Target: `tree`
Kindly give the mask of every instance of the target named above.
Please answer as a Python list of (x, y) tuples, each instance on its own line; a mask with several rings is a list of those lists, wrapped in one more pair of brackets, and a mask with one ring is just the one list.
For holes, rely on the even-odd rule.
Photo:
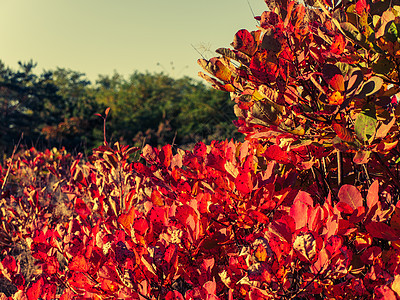
[(179, 145), (191, 143), (200, 140), (207, 140), (211, 134), (216, 138), (223, 139), (235, 131), (234, 127), (231, 122), (233, 116), (232, 111), (227, 109), (230, 105), (229, 97), (225, 94), (208, 88), (201, 83), (188, 78), (174, 79), (163, 74), (144, 74), (136, 72), (126, 80), (116, 73), (112, 76), (100, 76), (97, 82), (96, 92), (96, 102), (111, 108), (111, 117), (107, 123), (108, 131), (112, 133), (111, 139), (118, 139), (127, 143), (133, 143), (140, 146), (145, 142), (155, 146), (174, 142)]
[(2, 63), (0, 65), (0, 130), (1, 132), (0, 153), (11, 153), (13, 147), (18, 141), (22, 133), (24, 134), (24, 143), (32, 145), (36, 145), (38, 141), (43, 120), (47, 120), (50, 122), (56, 121), (51, 119), (51, 106), (55, 106), (59, 105), (61, 98), (56, 95), (57, 88), (52, 82), (52, 76), (51, 72), (45, 72), (39, 76), (33, 73), (33, 69), (37, 66), (32, 61), (25, 63), (19, 63), (20, 71), (14, 72)]
[(61, 100), (57, 103), (49, 103), (51, 114), (43, 121), (47, 124), (42, 128), (42, 134), (45, 135), (49, 145), (56, 144), (59, 146), (64, 146), (69, 150), (81, 151), (89, 149), (100, 144), (102, 138), (101, 129), (101, 125), (98, 119), (94, 114), (105, 109), (104, 107), (96, 101), (96, 96), (90, 81), (85, 76), (85, 74), (70, 70), (59, 68), (52, 72), (52, 83), (57, 87), (56, 94)]

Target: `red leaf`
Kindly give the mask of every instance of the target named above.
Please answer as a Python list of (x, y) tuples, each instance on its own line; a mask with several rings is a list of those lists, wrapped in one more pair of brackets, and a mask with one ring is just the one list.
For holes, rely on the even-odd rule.
[(289, 152), (285, 151), (282, 149), (277, 145), (270, 145), (265, 151), (263, 155), (268, 159), (277, 161), (278, 163), (287, 164), (291, 163), (295, 164), (296, 162), (296, 158), (293, 152)]
[(365, 227), (368, 233), (370, 233), (372, 237), (379, 238), (387, 240), (392, 241), (398, 240), (400, 235), (400, 231), (394, 229), (388, 225), (384, 223), (371, 221), (372, 222), (368, 223)]
[(237, 177), (235, 179), (235, 183), (237, 190), (245, 194), (250, 194), (253, 189), (253, 184), (251, 175), (249, 172), (241, 171)]
[(12, 256), (8, 255), (2, 260), (1, 265), (2, 263), (2, 268), (6, 269), (6, 270), (10, 276), (16, 273), (17, 271), (17, 264), (15, 258)]
[(264, 28), (266, 28), (270, 26), (274, 26), (274, 28), (277, 24), (282, 23), (282, 20), (279, 15), (271, 11), (264, 11), (261, 16), (260, 19), (260, 26)]
[(355, 8), (355, 12), (356, 10), (357, 14), (362, 15), (364, 11), (368, 12), (369, 10), (369, 5), (367, 5), (367, 1), (365, 0), (358, 0), (356, 3)]
[(189, 216), (195, 216), (197, 220), (197, 216), (195, 210), (190, 206), (186, 204), (183, 205), (178, 207), (177, 208), (175, 214), (175, 218), (181, 222), (183, 224), (187, 224), (187, 219), (188, 221)]
[(143, 236), (149, 228), (149, 224), (148, 224), (147, 220), (143, 219), (136, 219), (133, 224), (133, 226), (136, 232)]
[(49, 275), (52, 275), (57, 273), (59, 269), (59, 263), (56, 257), (54, 256), (50, 256), (52, 257), (48, 257), (44, 265), (43, 266), (43, 271)]
[(168, 168), (170, 166), (172, 157), (172, 149), (170, 144), (163, 146), (160, 152), (160, 160), (163, 165)]
[(245, 29), (241, 29), (236, 33), (234, 37), (234, 41), (230, 44), (234, 47), (234, 49), (242, 52), (251, 56), (254, 54), (257, 49), (257, 45), (252, 34), (248, 31)]
[(275, 82), (279, 71), (278, 66), (278, 62), (276, 56), (272, 52), (264, 51), (258, 52), (252, 57), (250, 64), (250, 69), (253, 75), (263, 82)]
[(290, 211), (289, 215), (295, 220), (296, 226), (296, 230), (300, 229), (306, 226), (307, 225), (308, 213), (308, 206), (303, 202), (299, 201), (295, 201), (291, 207), (290, 206)]
[[(95, 284), (91, 280), (82, 273), (80, 273), (72, 272), (72, 276), (68, 279), (69, 284), (74, 287), (83, 289), (87, 290), (91, 290), (89, 289)], [(37, 300), (38, 298), (34, 299)]]
[(80, 198), (76, 198), (75, 203), (75, 210), (78, 214), (80, 216), (84, 219), (86, 219), (91, 213), (91, 212), (84, 201)]
[(347, 128), (342, 125), (338, 123), (333, 123), (332, 125), (332, 129), (334, 130), (338, 137), (344, 141), (349, 142), (353, 142), (354, 140), (354, 138), (352, 134)]
[(380, 247), (376, 246), (372, 246), (372, 247), (367, 248), (362, 254), (360, 257), (361, 261), (365, 263), (363, 264), (374, 264), (374, 261), (382, 254), (382, 250)]
[(367, 198), (367, 206), (369, 209), (369, 210), (378, 202), (379, 198), (379, 184), (378, 180), (375, 180), (370, 187), (368, 191)]
[(184, 300), (184, 298), (181, 293), (175, 290), (171, 291), (169, 291), (166, 296), (165, 299), (166, 300)]
[(42, 295), (42, 291), (44, 284), (44, 282), (43, 277), (40, 277), (36, 282), (32, 283), (31, 287), (29, 288), (28, 289), (26, 293), (27, 294), (28, 300), (35, 300), (39, 299)]
[(331, 46), (331, 52), (338, 55), (342, 54), (344, 49), (346, 45), (346, 41), (343, 35), (341, 34), (339, 34), (334, 37), (334, 42)]
[(153, 206), (150, 212), (150, 222), (155, 222), (163, 224), (167, 224), (166, 213), (164, 207)]
[(106, 118), (107, 117), (109, 113), (110, 109), (110, 107), (106, 108), (105, 113)]
[(346, 184), (341, 187), (338, 194), (338, 199), (339, 197), (340, 202), (343, 202), (347, 204), (354, 210), (363, 205), (363, 200), (361, 194), (355, 186), (349, 185)]

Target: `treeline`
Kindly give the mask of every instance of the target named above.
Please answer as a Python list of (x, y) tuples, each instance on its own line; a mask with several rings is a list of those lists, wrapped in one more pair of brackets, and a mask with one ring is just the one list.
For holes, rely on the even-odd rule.
[(77, 152), (89, 150), (103, 142), (103, 120), (94, 114), (104, 112), (107, 107), (111, 108), (107, 121), (107, 141), (112, 142), (119, 141), (125, 144), (140, 146), (145, 143), (155, 146), (172, 143), (181, 147), (189, 146), (198, 141), (208, 142), (212, 140), (239, 137), (232, 122), (234, 116), (231, 101), (227, 93), (216, 91), (193, 79), (187, 77), (175, 79), (161, 73), (156, 74), (135, 72), (126, 78), (116, 73), (112, 75), (100, 75), (95, 83), (90, 82), (84, 74), (71, 70), (60, 68), (38, 74), (34, 71), (36, 66), (33, 62), (19, 63), (19, 70), (12, 70), (0, 61), (0, 154), (9, 154), (23, 134), (22, 147), (34, 146), (39, 149), (64, 146), (70, 151)]

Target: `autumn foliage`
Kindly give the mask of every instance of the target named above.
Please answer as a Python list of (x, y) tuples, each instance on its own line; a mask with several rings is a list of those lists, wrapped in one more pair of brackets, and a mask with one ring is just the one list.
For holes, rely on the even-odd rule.
[[(1, 166), (0, 235), (1, 255), (0, 274), (8, 290), (0, 294), (1, 299), (250, 299), (400, 299), (400, 242), (399, 121), (400, 7), (386, 1), (322, 2), (308, 0), (304, 3), (265, 0), (270, 9), (258, 17), (259, 27), (256, 31), (239, 30), (233, 40), (232, 49), (221, 48), (216, 51), (222, 56), (198, 61), (210, 75), (199, 74), (219, 89), (230, 92), (235, 103), (236, 125), (245, 136), (245, 142), (215, 141), (210, 144), (198, 143), (191, 152), (166, 145), (159, 149), (146, 146), (142, 149), (105, 142), (89, 158), (69, 156), (62, 148), (37, 152), (34, 148), (16, 154)], [(31, 268), (26, 267), (31, 256)]]

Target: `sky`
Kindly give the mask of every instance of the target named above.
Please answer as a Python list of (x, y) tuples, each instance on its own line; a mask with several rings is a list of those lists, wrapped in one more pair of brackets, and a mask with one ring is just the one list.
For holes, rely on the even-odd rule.
[(197, 74), (201, 69), (196, 60), (201, 57), (200, 53), (206, 58), (216, 57), (214, 50), (220, 47), (229, 47), (235, 33), (240, 29), (256, 30), (257, 22), (253, 19), (252, 9), (255, 15), (260, 15), (267, 8), (264, 0), (173, 0), (167, 1), (153, 0), (0, 0), (0, 61), (16, 71), (19, 61), (26, 62), (32, 59), (37, 65), (36, 72), (40, 73), (44, 70), (53, 70), (59, 67), (69, 69), (83, 73), (93, 82), (97, 79), (99, 74), (111, 75), (115, 72), (127, 76), (135, 71), (144, 72), (163, 72), (175, 78), (186, 76), (197, 78)]

